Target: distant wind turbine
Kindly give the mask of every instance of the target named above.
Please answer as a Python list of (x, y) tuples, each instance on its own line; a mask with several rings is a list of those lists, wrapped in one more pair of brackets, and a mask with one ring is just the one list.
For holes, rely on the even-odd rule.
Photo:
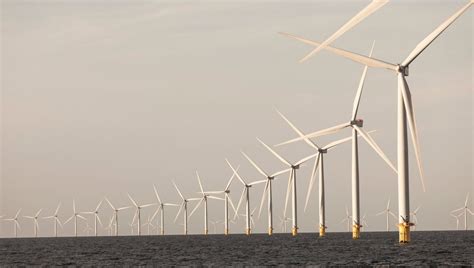
[(168, 203), (164, 203), (162, 202), (155, 185), (153, 185), (155, 196), (157, 200), (158, 207), (152, 217), (152, 220), (156, 217), (159, 212), (161, 212), (160, 217), (160, 222), (161, 235), (164, 235), (165, 233), (164, 213), (165, 206), (174, 206), (179, 207), (179, 205), (178, 204)]
[(379, 215), (386, 214), (386, 231), (388, 232), (390, 229), (389, 219), (389, 215), (391, 215), (396, 221), (397, 219), (397, 218), (394, 213), (390, 210), (390, 199), (389, 197), (387, 204), (386, 209), (376, 214), (377, 216)]
[(66, 224), (73, 219), (74, 219), (74, 236), (77, 237), (78, 233), (78, 224), (77, 219), (79, 218), (87, 222), (87, 219), (81, 215), (79, 214), (81, 213), (76, 211), (75, 201), (73, 199), (73, 215), (63, 223)]
[(184, 224), (183, 222), (184, 231), (184, 235), (187, 235), (188, 233), (188, 202), (191, 201), (197, 201), (202, 199), (200, 198), (185, 198), (177, 186), (174, 181), (172, 181), (174, 186), (182, 200), (182, 202), (179, 209), (177, 214), (174, 220), (175, 223), (177, 219), (181, 212), (182, 210), (183, 212), (183, 218)]
[(19, 216), (21, 211), (21, 207), (17, 212), (13, 218), (8, 218), (3, 220), (7, 221), (11, 221), (15, 224), (13, 224), (14, 232), (14, 237), (18, 237), (18, 230), (21, 230), (20, 225), (18, 219)]
[(98, 214), (99, 212), (99, 208), (101, 207), (103, 200), (101, 200), (96, 207), (94, 211), (84, 212), (82, 213), (84, 214), (88, 214), (93, 215), (94, 219), (94, 236), (97, 236), (98, 234), (98, 227), (97, 223), (99, 223), (101, 227), (102, 225), (103, 227), (102, 223)]
[(106, 196), (105, 199), (112, 209), (113, 211), (113, 215), (115, 231), (114, 232), (115, 236), (118, 236), (119, 228), (118, 216), (118, 212), (127, 209), (131, 207), (129, 206), (117, 208), (114, 206), (112, 204), (108, 198)]
[(347, 206), (346, 207), (346, 216), (342, 219), (340, 223), (342, 223), (346, 222), (347, 224), (347, 231), (349, 232), (351, 231), (351, 227), (352, 217), (349, 213)]
[(474, 211), (473, 213), (468, 207), (469, 193), (468, 193), (465, 200), (464, 206), (460, 208), (456, 209), (450, 212), (452, 213), (459, 212), (457, 211), (462, 211), (458, 216), (458, 217), (464, 215), (464, 230), (468, 230), (467, 214), (470, 213), (468, 214), (474, 215)]
[(39, 209), (35, 215), (33, 216), (23, 216), (24, 218), (28, 218), (33, 220), (34, 237), (37, 237), (38, 235), (39, 226), (38, 219), (40, 214), (42, 210), (43, 209)]
[(129, 198), (135, 207), (136, 209), (132, 222), (132, 223), (137, 219), (138, 232), (138, 236), (142, 235), (141, 234), (141, 209), (155, 205), (154, 203), (147, 204), (143, 205), (139, 205), (130, 195), (131, 194), (127, 194)]
[(62, 228), (62, 224), (60, 220), (59, 219), (59, 215), (58, 215), (60, 207), (61, 207), (61, 203), (59, 203), (53, 215), (45, 217), (42, 218), (45, 219), (54, 219), (54, 233), (56, 238), (58, 235), (58, 223), (61, 228)]

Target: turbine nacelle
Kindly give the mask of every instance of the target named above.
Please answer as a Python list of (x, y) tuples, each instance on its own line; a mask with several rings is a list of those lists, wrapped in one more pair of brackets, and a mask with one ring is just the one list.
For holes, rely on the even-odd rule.
[(355, 125), (359, 127), (363, 127), (363, 119), (356, 119), (351, 121), (350, 120), (350, 125)]
[(319, 151), (318, 152), (322, 154), (327, 153), (327, 149), (323, 149), (321, 148), (317, 150)]
[(397, 70), (395, 70), (399, 73), (403, 74), (405, 76), (409, 76), (409, 66), (403, 66), (399, 64), (398, 66), (397, 64)]

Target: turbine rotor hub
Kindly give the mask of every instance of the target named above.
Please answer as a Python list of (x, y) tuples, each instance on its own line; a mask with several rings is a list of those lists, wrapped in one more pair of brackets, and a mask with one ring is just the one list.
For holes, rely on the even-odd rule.
[(409, 67), (407, 66), (398, 65), (397, 72), (398, 72), (404, 75), (404, 76), (408, 76), (409, 74)]
[(321, 153), (327, 153), (327, 149), (318, 149), (318, 152)]
[(363, 119), (354, 119), (356, 120), (352, 120), (350, 123), (351, 125), (355, 125), (359, 127), (363, 127)]

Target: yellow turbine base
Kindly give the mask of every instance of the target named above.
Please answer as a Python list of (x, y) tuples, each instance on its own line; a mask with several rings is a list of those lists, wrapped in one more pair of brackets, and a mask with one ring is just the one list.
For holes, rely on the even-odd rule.
[(325, 235), (325, 231), (326, 227), (324, 226), (320, 226), (319, 229), (319, 235), (320, 237), (324, 237)]
[(292, 230), (292, 236), (296, 236), (298, 232), (298, 230), (297, 232), (298, 227), (293, 227)]
[(246, 235), (250, 235), (251, 234), (251, 230), (252, 229), (248, 228), (246, 230)]
[(410, 226), (414, 225), (413, 224), (408, 222), (403, 222), (405, 223), (401, 223), (397, 226), (399, 226), (399, 243), (404, 244), (409, 243), (410, 241)]
[(224, 234), (227, 235), (229, 234), (229, 229), (225, 229)]
[(268, 235), (272, 236), (271, 235), (273, 234), (273, 228), (271, 227), (269, 227), (268, 231)]
[(352, 238), (355, 239), (359, 239), (360, 237), (360, 228), (363, 226), (356, 224), (354, 224), (352, 229)]

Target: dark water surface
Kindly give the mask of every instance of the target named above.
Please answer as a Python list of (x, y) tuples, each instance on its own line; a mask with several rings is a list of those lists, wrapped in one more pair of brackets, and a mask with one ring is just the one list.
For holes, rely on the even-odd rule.
[(0, 265), (175, 265), (212, 265), (216, 266), (243, 265), (386, 265), (465, 265), (472, 266), (474, 262), (474, 231), (458, 231), (454, 232), (412, 232), (412, 244), (402, 245), (397, 244), (398, 233), (363, 233), (361, 240), (353, 241), (349, 233), (328, 233), (326, 238), (318, 238), (316, 234), (300, 234), (296, 237), (286, 234), (276, 234), (270, 237), (263, 234), (256, 234), (249, 237), (242, 235), (225, 236), (221, 235), (161, 236), (98, 237), (60, 238), (38, 238), (0, 239)]

